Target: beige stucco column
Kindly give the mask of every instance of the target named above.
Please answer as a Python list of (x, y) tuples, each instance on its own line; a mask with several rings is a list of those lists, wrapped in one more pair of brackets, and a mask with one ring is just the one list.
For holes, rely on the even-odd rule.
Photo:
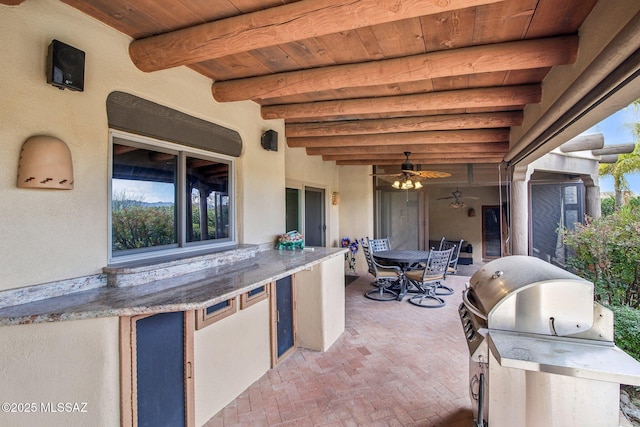
[(600, 189), (598, 183), (598, 174), (591, 174), (589, 175), (582, 175), (581, 178), (585, 186), (585, 214), (592, 218), (599, 218), (601, 215), (601, 208)]
[(529, 213), (529, 200), (528, 183), (531, 173), (528, 166), (515, 166), (512, 174), (511, 191), (511, 250), (511, 255), (528, 255)]

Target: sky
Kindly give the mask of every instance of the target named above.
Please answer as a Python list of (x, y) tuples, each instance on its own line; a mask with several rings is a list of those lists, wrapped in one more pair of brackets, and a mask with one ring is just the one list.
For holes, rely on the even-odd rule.
[[(584, 134), (601, 133), (604, 135), (605, 146), (628, 143), (635, 143), (637, 139), (633, 132), (634, 123), (640, 122), (640, 111), (631, 106), (621, 110), (584, 132)], [(636, 195), (640, 195), (640, 172), (626, 176), (631, 191)], [(614, 192), (614, 186), (613, 179), (610, 175), (605, 177), (600, 177), (599, 183), (601, 192)]]

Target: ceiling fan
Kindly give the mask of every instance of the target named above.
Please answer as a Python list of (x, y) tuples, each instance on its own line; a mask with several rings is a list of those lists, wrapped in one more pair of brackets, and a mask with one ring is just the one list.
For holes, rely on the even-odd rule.
[(433, 178), (442, 178), (450, 176), (452, 175), (450, 173), (435, 171), (427, 171), (415, 170), (414, 164), (410, 162), (409, 157), (412, 152), (403, 152), (407, 159), (401, 164), (401, 173), (389, 173), (371, 174), (371, 176), (379, 176), (380, 178), (393, 183), (391, 187), (398, 189), (419, 189), (423, 186), (420, 181)]
[[(462, 191), (461, 193), (457, 187), (456, 190), (452, 192), (452, 196), (444, 197), (436, 199), (438, 200), (455, 199), (450, 203), (450, 207), (457, 208), (461, 208), (465, 206), (465, 204), (463, 198)], [(479, 198), (475, 197), (467, 196), (466, 199), (477, 199)]]

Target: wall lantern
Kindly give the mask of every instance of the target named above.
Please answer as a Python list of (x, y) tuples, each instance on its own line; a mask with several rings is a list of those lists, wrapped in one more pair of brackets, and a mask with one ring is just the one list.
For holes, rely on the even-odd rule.
[(74, 188), (73, 165), (70, 151), (66, 143), (57, 138), (43, 135), (36, 135), (28, 138), (24, 143), (21, 150), (18, 168), (17, 187), (26, 188), (65, 189), (69, 190)]
[(340, 201), (340, 196), (338, 192), (333, 192), (331, 195), (332, 206), (333, 205), (339, 205)]

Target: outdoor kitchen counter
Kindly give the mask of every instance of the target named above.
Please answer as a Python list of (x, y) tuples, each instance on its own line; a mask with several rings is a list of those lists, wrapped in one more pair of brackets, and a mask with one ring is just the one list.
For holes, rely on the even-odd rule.
[[(0, 325), (12, 325), (87, 319), (114, 316), (125, 316), (200, 309), (231, 298), (313, 266), (334, 257), (341, 256), (347, 250), (342, 248), (308, 248), (304, 250), (273, 250), (255, 251), (244, 258), (243, 254), (234, 261), (206, 268), (207, 258), (198, 260), (197, 269), (193, 268), (187, 272), (175, 270), (188, 265), (194, 266), (193, 261), (174, 261), (160, 265), (148, 264), (135, 267), (105, 267), (104, 285), (29, 302), (0, 308)], [(141, 279), (142, 284), (113, 285), (112, 278), (117, 282), (118, 275)], [(158, 269), (165, 271), (173, 270), (176, 275), (155, 279)]]

